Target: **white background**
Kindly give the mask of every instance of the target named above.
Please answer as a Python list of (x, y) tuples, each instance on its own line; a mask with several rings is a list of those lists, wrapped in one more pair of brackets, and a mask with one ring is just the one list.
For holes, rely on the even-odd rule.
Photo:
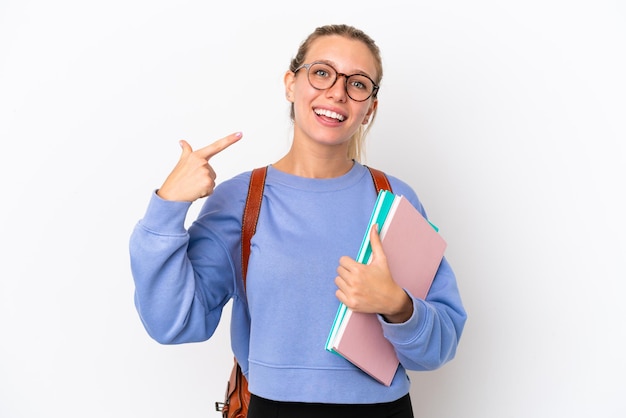
[[(279, 158), (290, 144), (290, 126), (281, 78), (300, 42), (319, 24), (350, 23), (367, 31), (382, 48), (385, 70), (378, 117), (370, 137), (366, 162), (411, 182), (449, 245), (447, 255), (457, 274), (469, 318), (456, 358), (437, 372), (412, 373), (414, 407), (418, 417), (626, 417), (625, 243), (626, 5), (620, 0), (433, 1), (279, 2), (138, 1), (0, 0), (0, 366), (0, 417), (218, 417), (212, 403), (222, 398), (232, 359), (228, 341), (228, 316), (209, 342), (163, 347), (148, 338), (134, 309), (127, 247), (131, 230), (144, 211), (152, 190), (158, 187), (178, 159), (181, 137), (197, 148), (240, 129), (245, 138), (213, 160), (220, 180)], [(199, 202), (191, 210), (190, 221), (199, 210)]]

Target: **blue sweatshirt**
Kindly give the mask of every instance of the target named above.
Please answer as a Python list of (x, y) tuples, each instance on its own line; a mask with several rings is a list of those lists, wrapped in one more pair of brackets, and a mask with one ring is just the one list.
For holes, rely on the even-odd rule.
[[(408, 393), (410, 383), (405, 370), (430, 370), (438, 368), (454, 357), (466, 318), (453, 271), (444, 257), (425, 301), (413, 297), (414, 314), (406, 323), (390, 324), (379, 318), (386, 336), (395, 348), (401, 363), (390, 387), (384, 386), (341, 357), (324, 349), (339, 303), (334, 282), (339, 259), (343, 255), (356, 256), (364, 235), (376, 197), (373, 181), (366, 167), (356, 163), (346, 175), (330, 179), (312, 179), (290, 175), (269, 167), (256, 233), (252, 239), (246, 291), (241, 280), (241, 220), (251, 172), (243, 173), (218, 185), (204, 204), (198, 217), (186, 231), (185, 220), (190, 203), (166, 201), (153, 194), (144, 217), (137, 224), (130, 238), (131, 267), (135, 283), (135, 304), (147, 333), (158, 342), (168, 344), (204, 341), (211, 337), (220, 320), (223, 307), (232, 299), (231, 347), (249, 381), (249, 391), (261, 397), (282, 401), (340, 403), (373, 403), (393, 401)], [(405, 196), (424, 216), (424, 210), (416, 194), (407, 184), (388, 175), (394, 193)]]

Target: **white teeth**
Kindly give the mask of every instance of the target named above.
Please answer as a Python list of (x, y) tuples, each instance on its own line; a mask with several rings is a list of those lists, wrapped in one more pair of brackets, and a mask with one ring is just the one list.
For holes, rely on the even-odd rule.
[(324, 116), (339, 120), (339, 121), (343, 121), (345, 119), (344, 116), (332, 111), (324, 109), (315, 109), (315, 113), (321, 116)]

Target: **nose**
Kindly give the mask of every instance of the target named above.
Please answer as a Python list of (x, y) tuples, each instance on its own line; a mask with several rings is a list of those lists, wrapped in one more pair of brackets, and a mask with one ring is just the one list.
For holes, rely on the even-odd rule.
[[(327, 96), (333, 98), (337, 101), (342, 102), (347, 102), (347, 88), (346, 84), (347, 80), (347, 75), (340, 73), (338, 73), (334, 82), (332, 86), (327, 89)], [(343, 80), (339, 79), (343, 76)]]

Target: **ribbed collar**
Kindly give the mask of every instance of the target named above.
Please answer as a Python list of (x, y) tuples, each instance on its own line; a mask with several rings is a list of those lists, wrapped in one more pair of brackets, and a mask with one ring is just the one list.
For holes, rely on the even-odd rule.
[(345, 174), (336, 178), (320, 179), (302, 177), (290, 174), (277, 170), (270, 165), (268, 169), (266, 182), (269, 184), (277, 184), (301, 190), (323, 192), (340, 190), (348, 188), (359, 182), (364, 175), (368, 174), (367, 170), (361, 163), (355, 162), (352, 168)]

